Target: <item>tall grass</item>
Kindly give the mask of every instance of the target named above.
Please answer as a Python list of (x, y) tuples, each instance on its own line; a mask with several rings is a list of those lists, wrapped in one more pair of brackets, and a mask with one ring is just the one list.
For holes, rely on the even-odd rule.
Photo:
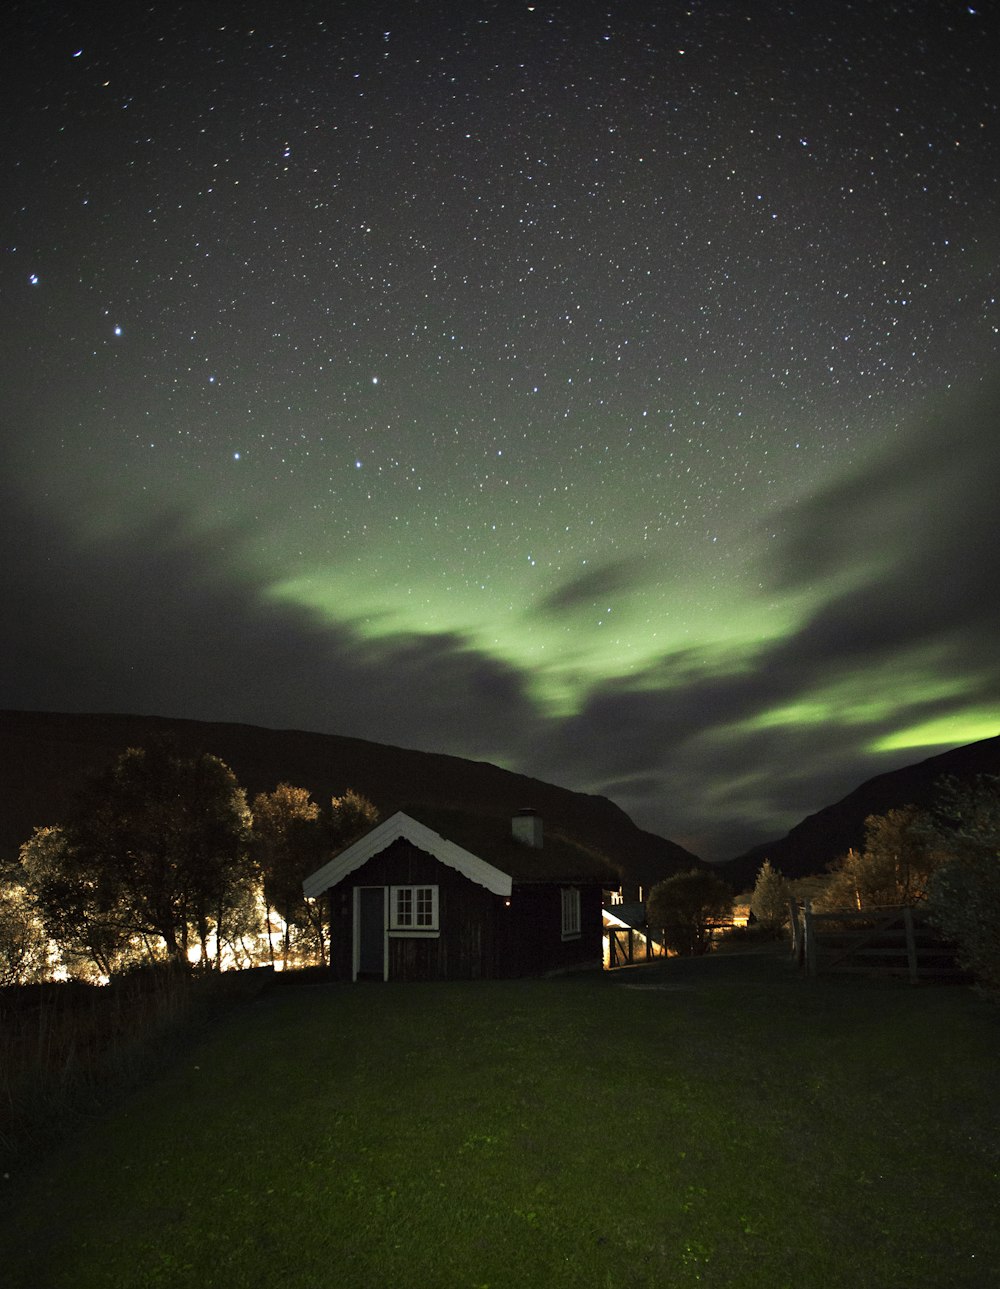
[(1000, 1011), (965, 990), (803, 980), (780, 959), (750, 954), (671, 962), (616, 973), (545, 981), (277, 989), (229, 1015), (158, 1078), (89, 1129), (24, 1186), (0, 1231), (5, 1286), (96, 1289), (419, 1286), (423, 1289), (607, 1289), (611, 1285), (758, 1289), (982, 1289), (1000, 1263), (1000, 1165), (995, 1102)]
[(252, 973), (196, 976), (175, 970), (156, 969), (133, 972), (103, 987), (70, 981), (0, 989), (0, 1162), (8, 1172), (20, 1155), (38, 1153), (142, 1078), (162, 1067), (176, 1045), (249, 988), (262, 986)]

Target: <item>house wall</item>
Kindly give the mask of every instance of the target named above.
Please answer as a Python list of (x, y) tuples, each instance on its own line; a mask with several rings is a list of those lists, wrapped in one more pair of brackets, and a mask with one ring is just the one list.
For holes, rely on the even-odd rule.
[(492, 978), (502, 973), (498, 955), (497, 923), (506, 911), (503, 900), (401, 838), (354, 872), (330, 892), (331, 928), (331, 964), (336, 978), (351, 980), (353, 959), (353, 917), (355, 887), (426, 884), (438, 886), (439, 934), (435, 937), (391, 934), (387, 941), (389, 980), (401, 981)]
[(504, 975), (515, 976), (534, 975), (584, 964), (597, 966), (602, 962), (603, 942), (602, 891), (599, 886), (580, 886), (580, 937), (563, 941), (561, 935), (562, 904), (561, 899), (562, 884), (525, 884), (515, 886), (511, 899), (504, 956), (507, 967)]
[(390, 980), (492, 979), (537, 974), (582, 963), (600, 964), (602, 949), (601, 888), (581, 887), (581, 938), (564, 942), (561, 938), (561, 887), (557, 884), (516, 884), (509, 903), (400, 837), (329, 892), (332, 973), (338, 979), (351, 980), (353, 967), (354, 895), (355, 887), (424, 884), (438, 885), (439, 935), (435, 937), (388, 936), (388, 971)]

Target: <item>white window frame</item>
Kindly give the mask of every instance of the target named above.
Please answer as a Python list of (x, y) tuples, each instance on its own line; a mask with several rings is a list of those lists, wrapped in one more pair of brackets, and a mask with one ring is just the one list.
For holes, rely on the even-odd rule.
[(573, 887), (563, 887), (560, 892), (561, 896), (561, 937), (563, 941), (581, 938), (581, 905), (579, 888)]
[[(389, 935), (395, 937), (440, 937), (439, 919), (439, 885), (428, 883), (417, 883), (406, 885), (393, 885), (389, 887)], [(429, 893), (430, 903), (429, 919), (418, 925), (416, 920), (418, 904), (422, 893)], [(399, 897), (403, 892), (408, 893), (410, 901), (410, 920), (400, 920)]]

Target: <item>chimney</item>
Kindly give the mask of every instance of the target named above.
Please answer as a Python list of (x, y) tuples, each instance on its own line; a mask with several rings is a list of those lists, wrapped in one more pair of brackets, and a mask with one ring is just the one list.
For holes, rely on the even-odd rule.
[(542, 848), (543, 842), (543, 819), (531, 809), (521, 809), (512, 817), (512, 835), (515, 840), (523, 844), (536, 848)]

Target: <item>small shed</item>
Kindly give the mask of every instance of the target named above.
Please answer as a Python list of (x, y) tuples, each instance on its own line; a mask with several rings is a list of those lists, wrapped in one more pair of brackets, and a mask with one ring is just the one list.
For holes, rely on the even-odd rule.
[(585, 965), (599, 966), (602, 958), (602, 893), (619, 885), (621, 875), (606, 859), (561, 836), (545, 837), (541, 818), (527, 810), (510, 820), (445, 812), (393, 813), (303, 881), (306, 897), (328, 899), (331, 969), (337, 980), (411, 981), (508, 978)]

